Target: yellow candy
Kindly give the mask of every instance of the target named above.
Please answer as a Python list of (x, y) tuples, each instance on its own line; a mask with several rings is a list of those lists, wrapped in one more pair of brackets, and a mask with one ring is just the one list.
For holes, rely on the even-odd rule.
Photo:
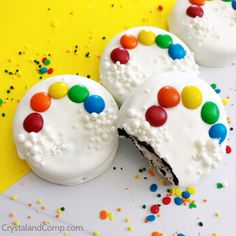
[(199, 107), (201, 105), (202, 101), (202, 93), (199, 88), (198, 88), (195, 86), (186, 86), (182, 91), (181, 98), (182, 96), (182, 101), (184, 106), (189, 109), (195, 109)]
[(174, 191), (175, 196), (181, 196), (182, 194), (182, 193), (181, 189), (177, 188), (175, 188)]
[(216, 212), (215, 215), (216, 217), (220, 217), (221, 215), (221, 213), (220, 212)]
[(197, 191), (195, 187), (193, 186), (189, 186), (187, 189), (188, 192), (192, 195), (196, 193)]
[(68, 89), (69, 89), (67, 85), (63, 82), (56, 82), (52, 84), (49, 88), (49, 92), (48, 92), (51, 97), (55, 99), (59, 99), (62, 98), (67, 95)]
[(111, 212), (109, 212), (108, 215), (109, 220), (114, 221), (113, 213)]
[(96, 230), (93, 234), (93, 236), (99, 236), (101, 234)]
[(39, 204), (39, 205), (43, 203), (43, 201), (41, 200), (37, 200), (37, 204)]
[(228, 105), (229, 101), (226, 99), (222, 99), (223, 106), (224, 105)]
[(11, 200), (15, 200), (13, 201), (17, 200), (17, 196), (15, 195), (14, 194), (11, 198)]
[(133, 231), (133, 226), (129, 226), (128, 229), (128, 231)]
[(21, 225), (20, 224), (20, 222), (19, 221), (15, 221), (11, 223), (14, 225), (17, 226)]
[(153, 32), (149, 31), (143, 30), (139, 32), (138, 37), (139, 42), (144, 45), (148, 46), (154, 44), (156, 36)]

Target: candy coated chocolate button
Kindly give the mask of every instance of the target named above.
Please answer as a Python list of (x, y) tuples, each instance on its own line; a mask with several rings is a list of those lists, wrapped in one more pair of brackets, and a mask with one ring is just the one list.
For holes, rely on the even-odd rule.
[(43, 128), (43, 124), (44, 124), (43, 118), (40, 114), (36, 113), (32, 113), (26, 117), (24, 121), (23, 126), (26, 132), (27, 131), (28, 133), (33, 132), (37, 133)]
[(119, 62), (122, 64), (126, 64), (129, 60), (130, 56), (128, 51), (126, 49), (122, 48), (115, 48), (111, 53), (110, 58), (111, 56), (111, 59), (114, 63)]
[(204, 13), (203, 9), (199, 6), (197, 5), (193, 5), (189, 7), (188, 7), (186, 12), (188, 16), (193, 17), (191, 18), (199, 17), (203, 17)]
[(162, 107), (153, 105), (155, 106), (152, 106), (147, 110), (145, 115), (146, 119), (150, 124), (150, 125), (154, 127), (158, 127), (162, 126), (166, 123), (167, 119), (167, 113)]

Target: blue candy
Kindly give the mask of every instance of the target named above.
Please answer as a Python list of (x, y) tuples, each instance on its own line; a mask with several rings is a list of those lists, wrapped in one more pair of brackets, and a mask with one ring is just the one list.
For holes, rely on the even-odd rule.
[(85, 109), (88, 113), (98, 113), (98, 114), (102, 112), (103, 111), (105, 107), (105, 103), (103, 98), (101, 96), (95, 95), (91, 95), (93, 96), (89, 96), (85, 99), (84, 103), (84, 107)]
[(183, 201), (182, 198), (178, 197), (175, 197), (174, 201), (176, 205), (182, 205)]
[(154, 221), (156, 219), (155, 215), (150, 215), (146, 217), (146, 220), (150, 222)]
[(150, 191), (152, 192), (156, 192), (158, 188), (157, 184), (152, 184), (150, 187)]
[(186, 235), (182, 233), (178, 233), (177, 236), (184, 236)]
[(219, 144), (221, 144), (225, 139), (227, 135), (227, 129), (224, 124), (219, 123), (214, 125), (210, 128), (209, 132), (209, 136), (214, 139), (218, 139), (219, 140)]
[(190, 197), (190, 193), (188, 191), (184, 191), (182, 194), (182, 197), (186, 199), (188, 199)]
[(236, 0), (233, 0), (232, 3), (232, 7), (235, 11), (236, 9)]
[(46, 67), (42, 67), (39, 69), (39, 73), (42, 74), (46, 73), (47, 72), (47, 68)]
[(184, 48), (179, 44), (173, 44), (169, 47), (168, 52), (169, 56), (174, 60), (178, 59), (182, 59), (186, 56), (186, 52)]

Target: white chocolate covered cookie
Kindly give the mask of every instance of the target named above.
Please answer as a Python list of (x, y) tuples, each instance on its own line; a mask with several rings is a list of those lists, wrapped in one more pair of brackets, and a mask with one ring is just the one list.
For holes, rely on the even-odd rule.
[(173, 184), (183, 186), (191, 185), (195, 183), (205, 176), (209, 174), (211, 170), (217, 167), (222, 155), (225, 151), (227, 141), (228, 129), (226, 114), (221, 100), (214, 90), (205, 82), (196, 76), (182, 73), (168, 73), (161, 75), (155, 76), (145, 82), (133, 91), (123, 104), (118, 117), (118, 131), (120, 136), (130, 138), (140, 151), (159, 172)]
[(195, 58), (198, 63), (205, 66), (214, 67), (221, 67), (236, 62), (236, 0), (214, 0), (210, 1), (202, 0), (177, 0), (175, 7), (168, 20), (170, 31), (180, 37), (190, 48), (194, 53)]
[(118, 109), (115, 101), (108, 91), (99, 84), (94, 81), (79, 76), (69, 75), (61, 75), (41, 81), (31, 88), (21, 100), (16, 111), (14, 119), (14, 136), (17, 149), (20, 158), (25, 159), (34, 172), (44, 179), (58, 184), (71, 185), (82, 183), (95, 177), (105, 171), (111, 164), (114, 158), (118, 145), (118, 136), (116, 130), (116, 124)]
[(173, 71), (192, 73), (198, 73), (198, 66), (196, 65), (192, 54), (185, 44), (177, 37), (170, 33), (159, 28), (143, 26), (127, 30), (115, 36), (107, 46), (103, 54), (100, 64), (100, 76), (102, 84), (109, 90), (119, 104), (122, 104), (125, 99), (130, 92), (144, 81), (154, 74), (159, 74), (164, 72)]

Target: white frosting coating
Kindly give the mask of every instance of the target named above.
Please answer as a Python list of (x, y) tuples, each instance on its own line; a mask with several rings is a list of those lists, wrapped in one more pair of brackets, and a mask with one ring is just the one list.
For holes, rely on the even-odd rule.
[[(15, 114), (14, 123), (14, 137), (18, 153), (21, 158), (25, 159), (34, 172), (46, 180), (56, 183), (66, 185), (70, 185), (82, 183), (95, 177), (105, 171), (111, 164), (115, 155), (118, 145), (118, 136), (116, 132), (116, 123), (118, 108), (113, 98), (108, 91), (104, 89), (101, 85), (89, 79), (71, 75), (62, 75), (43, 80), (30, 89), (22, 99)], [(77, 84), (85, 86), (89, 91), (90, 95), (99, 95), (105, 100), (105, 110), (98, 114), (94, 113), (89, 114), (84, 108), (83, 103), (74, 103), (66, 96), (60, 99), (52, 99), (50, 108), (47, 111), (40, 113), (44, 120), (44, 125), (42, 130), (37, 133), (28, 133), (24, 130), (23, 125), (24, 120), (30, 113), (34, 112), (30, 106), (30, 100), (33, 95), (39, 92), (47, 92), (50, 85), (57, 81), (66, 83), (70, 87)]]
[[(102, 83), (111, 93), (119, 104), (122, 104), (124, 100), (130, 92), (144, 81), (154, 74), (172, 71), (176, 71), (193, 73), (198, 73), (198, 67), (195, 62), (192, 54), (185, 44), (178, 38), (174, 35), (168, 32), (158, 28), (145, 26), (146, 27), (137, 27), (122, 32), (113, 38), (104, 51), (100, 64), (100, 78)], [(141, 30), (152, 31), (156, 36), (160, 34), (167, 34), (171, 36), (175, 45), (177, 43), (182, 45), (186, 51), (186, 57), (180, 60), (174, 60), (169, 57), (168, 53), (168, 49), (162, 49), (155, 43), (150, 46), (144, 46), (139, 42), (136, 48), (129, 50), (130, 58), (127, 64), (113, 63), (110, 57), (112, 50), (118, 47), (121, 47), (120, 38), (125, 34), (131, 34), (138, 38), (138, 34)]]
[[(117, 123), (119, 128), (124, 129), (130, 135), (135, 137), (140, 141), (145, 142), (151, 145), (157, 155), (165, 160), (169, 164), (179, 181), (179, 185), (184, 186), (193, 184), (204, 176), (208, 175), (211, 169), (216, 168), (225, 150), (227, 139), (220, 145), (218, 139), (211, 139), (209, 136), (209, 130), (211, 126), (205, 123), (201, 117), (201, 108), (205, 102), (210, 101), (214, 102), (218, 107), (220, 112), (220, 116), (217, 123), (222, 123), (228, 128), (226, 114), (221, 100), (214, 90), (205, 82), (196, 76), (180, 73), (166, 73), (166, 74), (154, 76), (149, 80), (146, 81), (132, 92), (123, 104), (119, 114)], [(181, 102), (175, 107), (166, 109), (168, 116), (167, 122), (162, 127), (153, 127), (146, 121), (145, 116), (146, 110), (151, 106), (158, 105), (157, 95), (159, 90), (165, 86), (171, 86), (177, 89), (180, 94), (183, 88), (189, 85), (195, 85), (202, 91), (203, 97), (201, 106), (193, 110), (187, 109)]]
[(169, 27), (170, 31), (180, 37), (191, 49), (194, 53), (195, 59), (199, 64), (211, 67), (219, 67), (234, 63), (236, 60), (236, 11), (232, 9), (231, 2), (225, 2), (222, 0), (218, 0), (206, 1), (206, 4), (201, 8), (205, 11), (203, 17), (197, 17), (195, 18), (189, 17), (186, 13), (187, 8), (192, 4), (187, 0), (177, 0), (175, 7), (168, 19)]

